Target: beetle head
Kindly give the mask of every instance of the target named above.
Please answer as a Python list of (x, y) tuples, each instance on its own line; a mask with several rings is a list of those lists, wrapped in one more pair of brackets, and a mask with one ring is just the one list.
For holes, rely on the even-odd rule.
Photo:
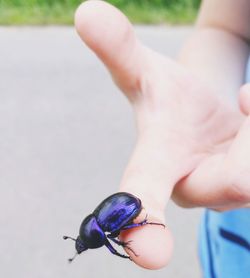
[(64, 236), (63, 238), (64, 240), (69, 239), (73, 240), (74, 242), (75, 240), (75, 248), (77, 252), (76, 253), (72, 258), (68, 259), (69, 262), (72, 262), (75, 258), (75, 257), (88, 249), (84, 244), (84, 243), (81, 239), (79, 235), (76, 239), (68, 236)]
[(87, 250), (88, 248), (85, 246), (83, 240), (79, 237), (81, 236), (78, 236), (75, 242), (75, 246), (77, 253), (77, 254), (81, 254), (82, 252)]

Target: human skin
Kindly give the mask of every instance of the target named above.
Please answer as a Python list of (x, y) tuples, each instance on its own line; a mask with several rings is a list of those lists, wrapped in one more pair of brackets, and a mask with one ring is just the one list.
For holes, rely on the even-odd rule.
[[(247, 206), (250, 201), (250, 92), (248, 85), (239, 89), (244, 79), (246, 64), (249, 53), (249, 29), (250, 9), (248, 1), (220, 0), (206, 0), (202, 7), (195, 32), (184, 46), (177, 62), (148, 48), (136, 38), (132, 26), (124, 15), (114, 7), (102, 1), (86, 1), (79, 7), (75, 16), (76, 28), (81, 38), (96, 54), (102, 61), (110, 72), (114, 81), (132, 104), (137, 126), (137, 141), (132, 155), (121, 181), (120, 190), (132, 193), (141, 199), (149, 220), (165, 223), (164, 210), (170, 198), (183, 207), (193, 207), (198, 206), (212, 208), (220, 211)], [(132, 240), (131, 247), (139, 256), (135, 256), (127, 250), (135, 263), (147, 269), (158, 269), (166, 265), (172, 256), (173, 241), (170, 231), (159, 226), (146, 225), (123, 233), (121, 238), (125, 241)], [(223, 18), (214, 16), (219, 10), (223, 11)], [(237, 95), (238, 91), (240, 96), (237, 105)], [(139, 221), (145, 216), (141, 215)], [(235, 20), (235, 24), (230, 21)]]

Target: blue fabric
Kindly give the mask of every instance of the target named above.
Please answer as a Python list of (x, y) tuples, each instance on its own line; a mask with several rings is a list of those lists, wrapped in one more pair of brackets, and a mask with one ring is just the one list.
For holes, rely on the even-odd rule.
[[(200, 227), (199, 246), (199, 252), (204, 278), (250, 278), (250, 209), (238, 209), (227, 212), (220, 213), (210, 210), (206, 210), (202, 219)], [(249, 58), (248, 68), (246, 76), (246, 80), (250, 81), (250, 60)]]
[(250, 278), (250, 209), (240, 209), (222, 213), (209, 210), (206, 210), (205, 214), (202, 220), (200, 232), (200, 255), (204, 278)]

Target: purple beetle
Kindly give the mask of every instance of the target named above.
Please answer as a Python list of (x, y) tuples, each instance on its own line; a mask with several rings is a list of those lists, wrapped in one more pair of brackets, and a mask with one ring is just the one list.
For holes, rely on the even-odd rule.
[(65, 239), (71, 239), (75, 241), (75, 248), (77, 252), (74, 257), (69, 259), (69, 263), (73, 261), (76, 255), (80, 254), (88, 249), (92, 249), (99, 248), (105, 245), (111, 253), (120, 257), (130, 259), (129, 256), (121, 254), (111, 245), (110, 240), (120, 246), (128, 248), (136, 256), (132, 249), (128, 246), (129, 242), (125, 242), (121, 241), (117, 238), (122, 231), (148, 224), (155, 225), (161, 225), (165, 227), (163, 224), (159, 223), (148, 222), (147, 218), (139, 223), (133, 223), (133, 221), (140, 213), (143, 207), (140, 199), (129, 193), (123, 192), (119, 192), (108, 197), (98, 205), (94, 212), (86, 217), (83, 221), (80, 227), (79, 235), (76, 239), (66, 236), (62, 237)]

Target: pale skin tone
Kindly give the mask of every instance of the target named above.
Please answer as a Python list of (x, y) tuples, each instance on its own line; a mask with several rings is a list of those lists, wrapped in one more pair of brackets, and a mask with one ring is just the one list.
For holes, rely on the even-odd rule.
[[(175, 61), (148, 48), (137, 39), (133, 31), (133, 27), (122, 13), (107, 3), (100, 1), (87, 1), (78, 8), (75, 19), (76, 28), (81, 38), (96, 54), (108, 68), (114, 81), (129, 100), (134, 111), (138, 134), (135, 148), (121, 181), (120, 190), (132, 193), (141, 199), (150, 220), (165, 223), (164, 210), (170, 198), (183, 207), (206, 207), (221, 211), (249, 206), (250, 200), (250, 85), (243, 86), (247, 60), (249, 55), (250, 25), (250, 2), (246, 0), (204, 0), (197, 22), (197, 26), (193, 34), (183, 47), (178, 60)], [(173, 241), (170, 231), (159, 226), (146, 225), (140, 228), (132, 229), (121, 236), (124, 241), (132, 240), (131, 247), (140, 256), (136, 257), (128, 249), (127, 251), (135, 263), (145, 268), (157, 269), (166, 265), (171, 257)]]

